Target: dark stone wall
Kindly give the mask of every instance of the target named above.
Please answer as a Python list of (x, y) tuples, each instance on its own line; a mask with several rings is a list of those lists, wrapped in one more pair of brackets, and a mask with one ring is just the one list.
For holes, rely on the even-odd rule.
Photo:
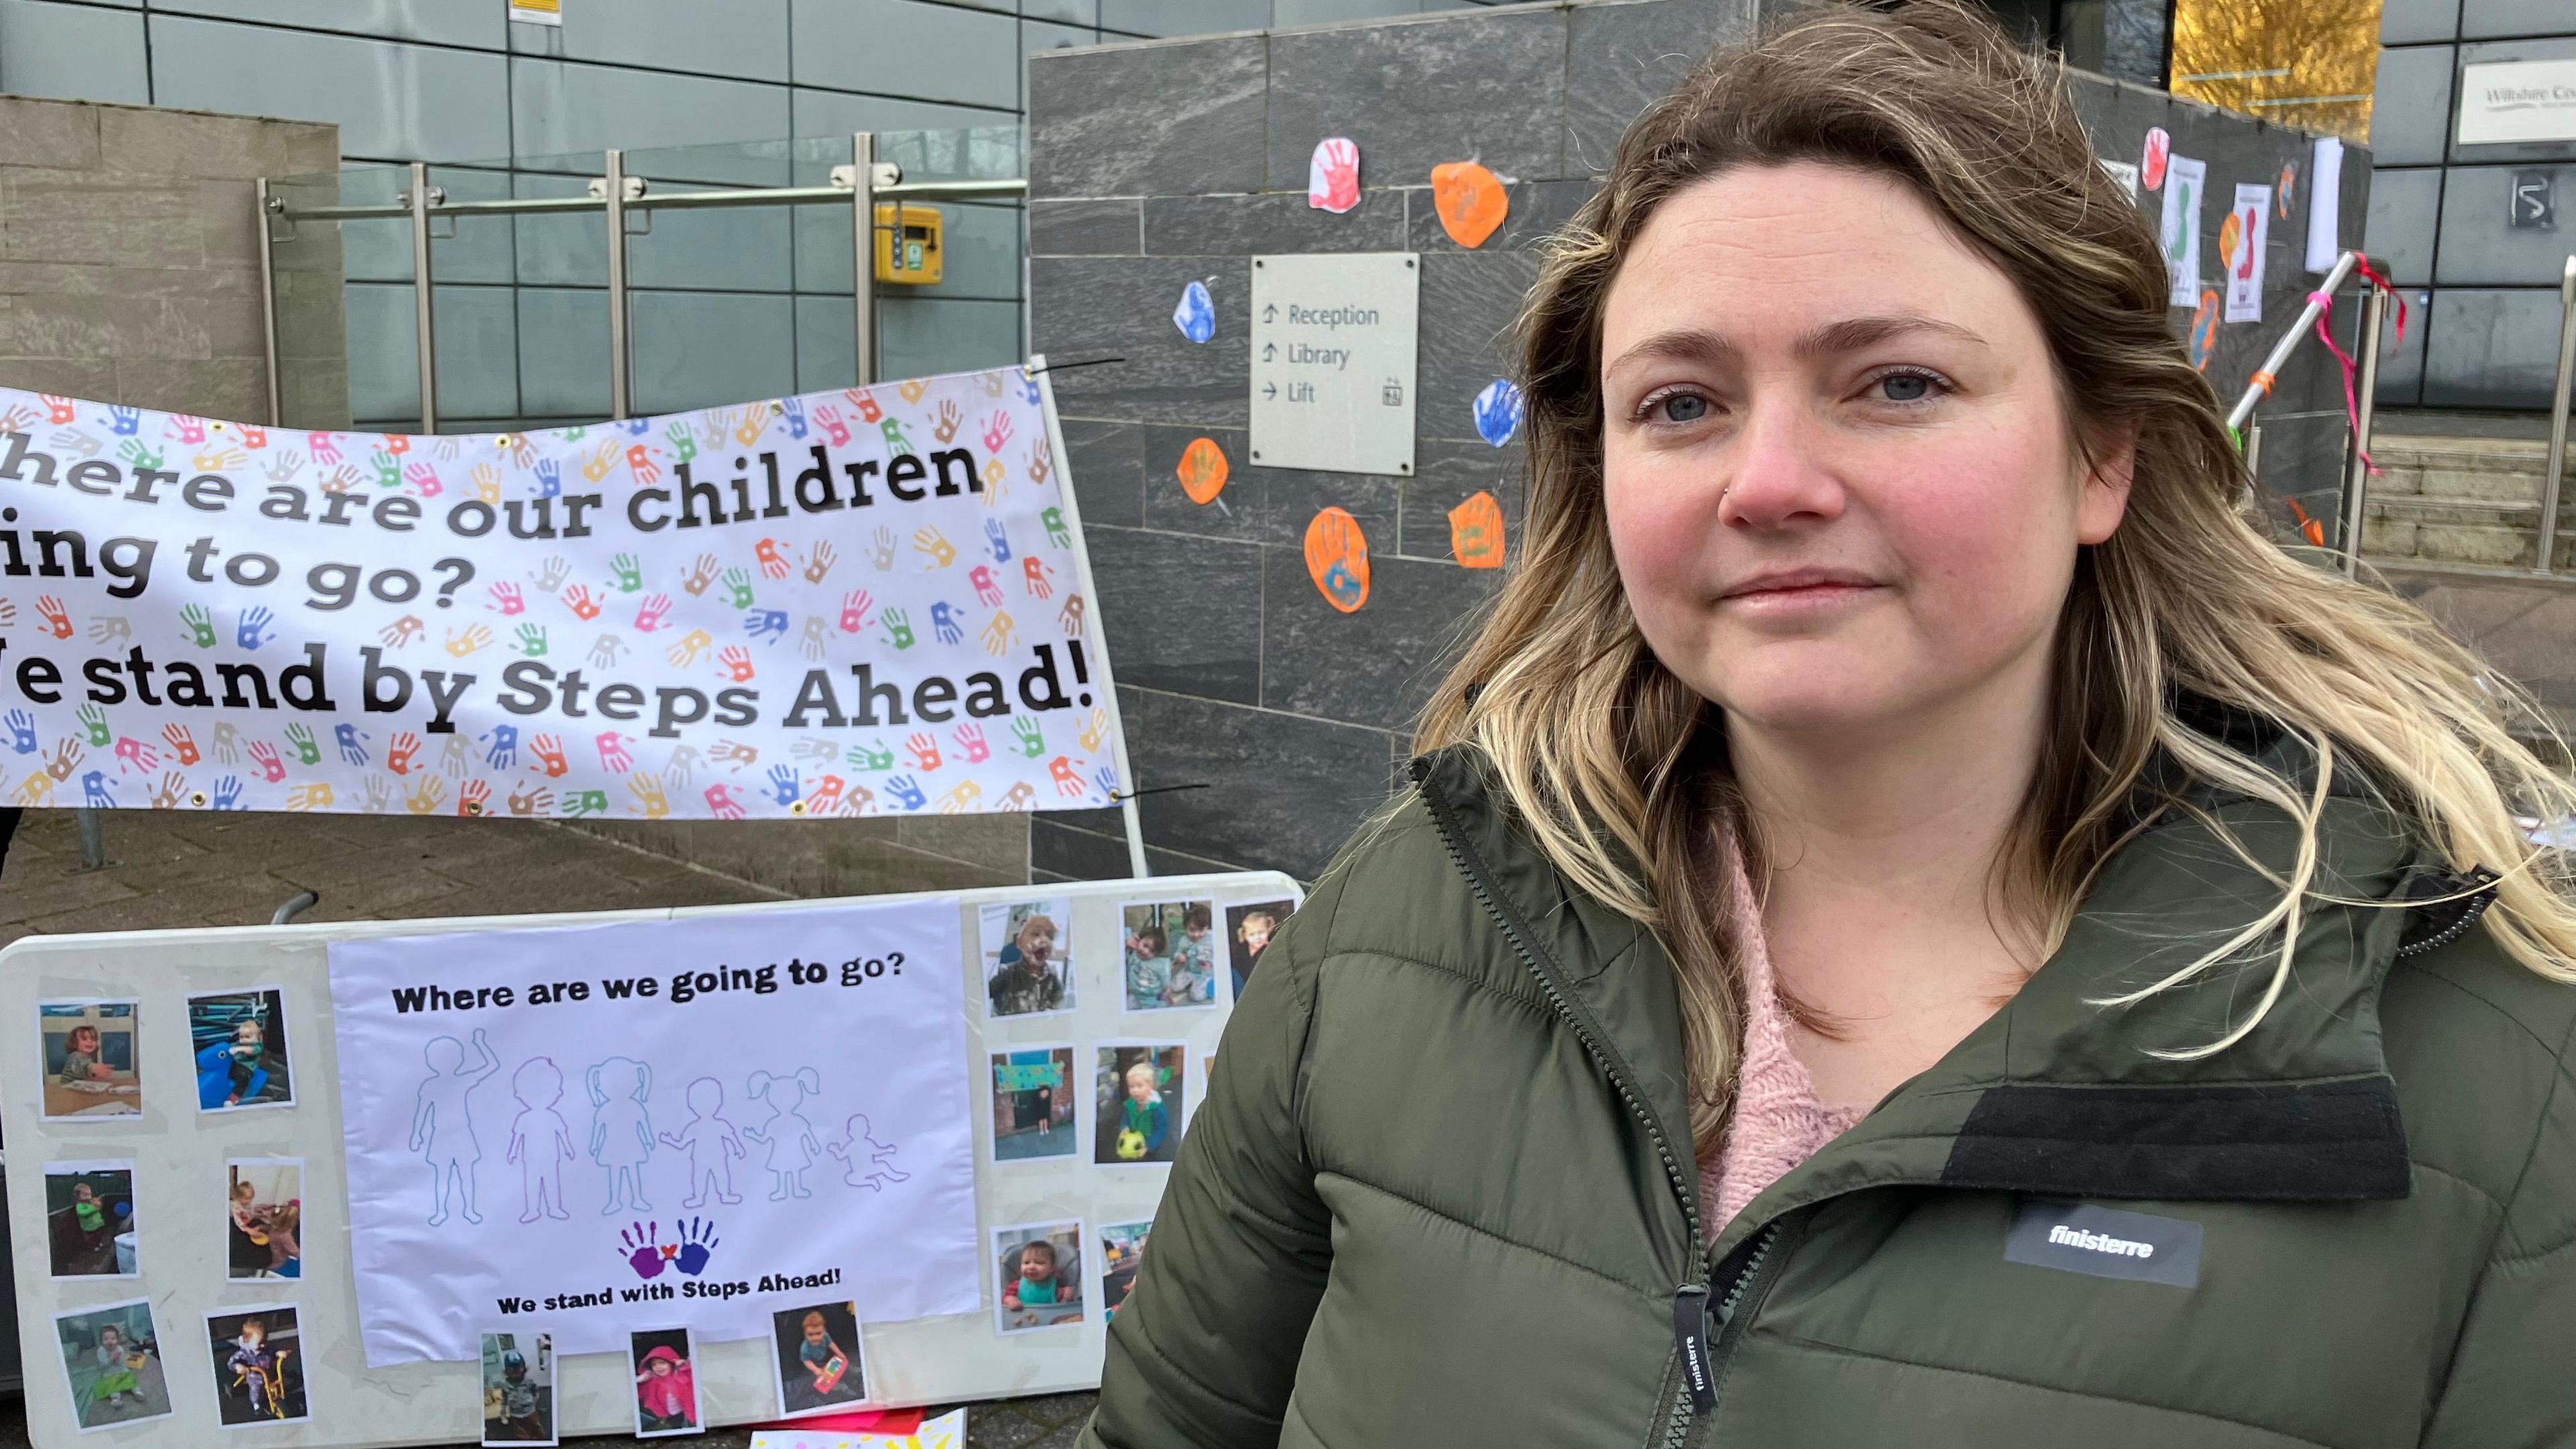
[[(1417, 711), (1501, 579), (1451, 559), (1446, 510), (1482, 488), (1501, 502), (1517, 552), (1524, 453), (1477, 437), (1470, 399), (1509, 368), (1509, 331), (1538, 264), (1533, 249), (1588, 196), (1628, 122), (1708, 49), (1747, 30), (1754, 0), (1601, 0), (1356, 25), (1048, 52), (1029, 61), (1031, 340), (1054, 363), (1118, 356), (1124, 363), (1067, 369), (1054, 378), (1111, 650), (1153, 869), (1277, 868), (1311, 880), (1365, 812), (1385, 797)], [(1255, 467), (1247, 451), (1249, 258), (1256, 254), (1392, 250), (1422, 253), (1416, 475), (1409, 480)], [(2182, 154), (2208, 160), (2215, 195), (2305, 161), (2305, 136), (2087, 76), (2079, 93), (2103, 155), (2135, 161), (2148, 125), (2164, 124)], [(1370, 540), (1372, 594), (1358, 613), (1336, 613), (1307, 578), (1300, 547), (1305, 524), (1325, 505), (1352, 512)], [(2303, 294), (2304, 204), (2274, 225), (2265, 325), (2227, 328), (2209, 374), (2239, 387)], [(1122, 876), (1127, 869), (1116, 812), (1047, 813), (1032, 820), (1031, 865), (1039, 878)], [(1476, 251), (1458, 248), (1431, 209), (1430, 167), (1472, 157), (1513, 181), (1509, 222)], [(1303, 198), (1310, 150), (1325, 135), (1350, 135), (1362, 148), (1363, 203), (1342, 217), (1310, 209)], [(1217, 507), (1190, 503), (1174, 473), (1183, 448), (1201, 434), (1223, 446), (1232, 470)], [(1171, 322), (1173, 307), (1190, 280), (1204, 281), (1218, 308), (1215, 339), (1192, 345)], [(2346, 230), (2357, 238), (2366, 196), (2367, 155), (2347, 158)], [(2317, 379), (2292, 373), (2277, 411), (2325, 407)], [(2266, 475), (2309, 445), (2266, 431)], [(2210, 259), (2224, 202), (2205, 211)]]

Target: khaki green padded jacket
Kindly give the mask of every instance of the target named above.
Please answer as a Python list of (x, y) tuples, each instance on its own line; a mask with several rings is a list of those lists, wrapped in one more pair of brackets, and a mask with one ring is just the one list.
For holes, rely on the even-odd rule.
[[(2185, 963), (2269, 902), (2273, 889), (2186, 814), (2166, 815), (2106, 863), (2062, 949), (1986, 1024), (1714, 1234), (1698, 1215), (1672, 966), (1649, 933), (1568, 887), (1512, 825), (1472, 752), (1416, 760), (1413, 792), (1384, 829), (1363, 832), (1273, 941), (1226, 1032), (1208, 1100), (1192, 1117), (1135, 1287), (1112, 1324), (1100, 1407), (1081, 1443), (1111, 1449), (1217, 1446), (1932, 1449), (2028, 1445), (2501, 1449), (2576, 1444), (2576, 994), (2503, 957), (2474, 918), (2486, 901), (2316, 909), (2301, 934), (2292, 982), (2250, 1037), (2210, 1059), (2172, 1062), (2148, 1053), (2210, 1042), (2260, 994), (2260, 966), (2118, 1010), (2087, 1003)], [(2398, 903), (2464, 889), (2377, 808), (2338, 797), (2323, 829), (2330, 891)], [(2264, 860), (2286, 860), (2292, 833), (2276, 811), (2241, 800), (2206, 800)]]

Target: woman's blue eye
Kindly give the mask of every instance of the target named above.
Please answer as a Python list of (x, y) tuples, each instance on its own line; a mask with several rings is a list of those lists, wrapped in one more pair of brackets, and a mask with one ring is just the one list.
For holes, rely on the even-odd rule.
[(1929, 394), (1930, 379), (1916, 374), (1892, 374), (1879, 380), (1886, 400), (1898, 402), (1911, 402), (1920, 400)]
[(1660, 405), (1667, 419), (1673, 422), (1691, 422), (1705, 416), (1707, 409), (1707, 400), (1695, 395), (1683, 394), (1666, 398)]

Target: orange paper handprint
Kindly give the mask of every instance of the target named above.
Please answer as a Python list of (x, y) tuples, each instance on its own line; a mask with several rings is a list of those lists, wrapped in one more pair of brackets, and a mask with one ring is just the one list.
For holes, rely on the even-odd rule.
[(1454, 556), (1462, 566), (1473, 569), (1500, 568), (1504, 562), (1504, 518), (1499, 505), (1490, 492), (1480, 490), (1448, 511)]
[(1462, 247), (1477, 248), (1499, 228), (1508, 214), (1508, 197), (1503, 183), (1492, 171), (1473, 161), (1438, 164), (1432, 169), (1432, 186), (1435, 209), (1447, 234)]
[(1355, 612), (1366, 603), (1370, 583), (1369, 560), (1365, 536), (1356, 518), (1341, 507), (1327, 507), (1316, 515), (1305, 531), (1303, 549), (1309, 575), (1333, 608), (1345, 613)]
[(1225, 486), (1229, 472), (1228, 461), (1221, 447), (1210, 438), (1202, 436), (1193, 440), (1181, 456), (1176, 471), (1185, 495), (1195, 504), (1206, 505), (1214, 501)]

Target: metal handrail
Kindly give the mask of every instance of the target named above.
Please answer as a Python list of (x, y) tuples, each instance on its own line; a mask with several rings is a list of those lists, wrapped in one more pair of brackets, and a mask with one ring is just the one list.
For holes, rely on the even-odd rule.
[(852, 163), (832, 166), (828, 185), (653, 193), (645, 178), (627, 175), (621, 149), (603, 152), (604, 176), (589, 178), (586, 196), (452, 200), (430, 181), (426, 163), (409, 164), (409, 185), (395, 203), (298, 207), (264, 177), (256, 187), (269, 424), (283, 425), (272, 221), (407, 220), (411, 232), (421, 433), (435, 433), (437, 422), (430, 222), (439, 217), (602, 213), (607, 223), (611, 417), (626, 419), (632, 407), (625, 213), (632, 211), (823, 204), (848, 206), (852, 217), (854, 370), (860, 385), (876, 381), (878, 362), (875, 250), (879, 199), (996, 199), (1025, 195), (1026, 178), (904, 181), (899, 164), (877, 159), (874, 134), (860, 131), (852, 136)]
[(2542, 506), (2537, 563), (2541, 573), (2553, 572), (2556, 523), (2567, 452), (2572, 387), (2576, 387), (2576, 253), (2566, 258), (2561, 283), (2562, 314), (2561, 331), (2553, 389), (2550, 435), (2545, 457)]
[[(2313, 299), (2308, 301), (2292, 326), (2285, 331), (2225, 419), (2231, 430), (2241, 430), (2263, 397), (2269, 394), (2270, 384), (2317, 322), (2325, 305)], [(2349, 278), (2362, 256), (2358, 251), (2345, 251), (2339, 255), (2333, 267), (2315, 291), (2329, 297)]]
[[(828, 185), (653, 194), (648, 188), (625, 199), (624, 208), (629, 211), (811, 204), (845, 204), (853, 193), (850, 184), (837, 181)], [(431, 216), (480, 216), (591, 212), (605, 210), (606, 196), (492, 198), (461, 201), (445, 200), (434, 186), (426, 213)], [(968, 199), (1024, 195), (1026, 178), (1009, 179), (902, 182), (874, 186), (873, 193), (879, 199)], [(289, 220), (340, 220), (409, 219), (414, 209), (407, 203), (300, 207), (274, 192), (273, 187), (265, 203), (270, 214)]]

